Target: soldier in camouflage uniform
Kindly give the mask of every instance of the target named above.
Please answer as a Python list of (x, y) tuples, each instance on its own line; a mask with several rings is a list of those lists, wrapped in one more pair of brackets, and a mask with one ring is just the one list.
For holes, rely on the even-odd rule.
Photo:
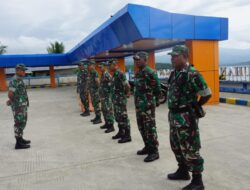
[(159, 144), (158, 142), (157, 135), (155, 117), (155, 112), (156, 104), (158, 107), (159, 103), (158, 97), (160, 93), (160, 83), (156, 72), (149, 67), (147, 65), (148, 54), (145, 52), (138, 52), (133, 57), (135, 65), (139, 68), (135, 75), (135, 86), (134, 93), (137, 123), (140, 132), (145, 145), (143, 149), (137, 152), (138, 155), (144, 155), (149, 154), (144, 160), (146, 162), (150, 162), (155, 160), (159, 158), (158, 148)]
[[(189, 172), (192, 172), (192, 180), (190, 184), (183, 188), (183, 190), (203, 190), (204, 186), (202, 180), (203, 165), (204, 161), (199, 152), (200, 147), (200, 138), (198, 124), (198, 116), (195, 107), (199, 106), (200, 107), (208, 101), (211, 96), (211, 92), (202, 76), (192, 65), (188, 64), (188, 48), (185, 46), (175, 46), (170, 54), (172, 58), (171, 59), (174, 69), (171, 73), (169, 80), (168, 100), (170, 131), (170, 142), (172, 150), (174, 153), (179, 166), (178, 170), (174, 173), (168, 175), (169, 180), (189, 180), (190, 178)], [(198, 96), (200, 97), (198, 101)]]
[(14, 118), (14, 130), (16, 141), (15, 149), (21, 149), (30, 148), (30, 140), (27, 140), (23, 139), (23, 131), (26, 126), (27, 120), (27, 112), (29, 105), (29, 101), (25, 85), (22, 79), (25, 75), (25, 70), (27, 70), (24, 64), (18, 64), (16, 67), (16, 74), (11, 80), (9, 84), (9, 89), (8, 96), (9, 100), (8, 100), (6, 105), (11, 106)]
[(85, 111), (79, 115), (83, 116), (88, 116), (90, 115), (89, 106), (88, 93), (89, 95), (88, 88), (88, 82), (89, 78), (88, 73), (88, 69), (86, 67), (86, 62), (80, 62), (79, 64), (78, 62), (79, 70), (77, 76), (77, 94), (78, 92), (82, 103), (84, 106)]
[(88, 62), (89, 76), (89, 88), (92, 102), (93, 108), (94, 106), (95, 115), (96, 115), (94, 119), (93, 119), (90, 121), (94, 123), (92, 124), (97, 124), (102, 123), (101, 116), (100, 102), (99, 91), (100, 82), (99, 80), (98, 73), (95, 69), (95, 63), (94, 61), (90, 61)]
[(98, 64), (102, 73), (99, 91), (101, 103), (101, 109), (104, 117), (105, 123), (104, 125), (99, 128), (103, 129), (107, 129), (105, 131), (105, 133), (109, 133), (114, 131), (114, 125), (113, 127), (114, 121), (113, 106), (111, 96), (112, 81), (112, 77), (108, 71), (106, 69), (107, 63), (103, 62), (102, 62)]
[(117, 60), (114, 59), (109, 61), (110, 68), (110, 72), (113, 76), (112, 81), (112, 100), (114, 109), (114, 113), (115, 119), (118, 124), (119, 131), (116, 135), (111, 138), (114, 139), (121, 139), (117, 141), (119, 142), (117, 143), (124, 143), (129, 142), (131, 141), (130, 130), (130, 123), (127, 112), (127, 98), (129, 98), (130, 94), (130, 86), (126, 78), (125, 74), (120, 71), (118, 66), (117, 64)]

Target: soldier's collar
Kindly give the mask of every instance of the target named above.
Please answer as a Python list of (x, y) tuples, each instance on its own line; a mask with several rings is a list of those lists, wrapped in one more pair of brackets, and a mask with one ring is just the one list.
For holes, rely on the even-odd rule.
[(183, 73), (188, 72), (190, 65), (188, 62), (183, 69), (178, 71), (176, 69), (176, 72), (180, 72)]
[(19, 80), (23, 78), (17, 75), (15, 75), (15, 78)]

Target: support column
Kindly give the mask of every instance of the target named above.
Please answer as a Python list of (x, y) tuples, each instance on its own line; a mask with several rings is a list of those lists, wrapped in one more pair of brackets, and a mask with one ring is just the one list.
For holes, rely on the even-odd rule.
[(7, 91), (8, 89), (6, 82), (5, 68), (4, 70), (4, 68), (0, 68), (0, 91)]
[(121, 71), (125, 73), (126, 72), (125, 59), (126, 58), (120, 58), (116, 59), (118, 60), (118, 65)]
[(155, 55), (154, 51), (150, 51), (152, 52), (148, 52), (148, 66), (154, 70), (156, 70)]
[(191, 40), (186, 42), (187, 47), (188, 46), (190, 53), (189, 58), (189, 62), (193, 64), (198, 71), (202, 74), (206, 81), (212, 92), (212, 96), (208, 104), (218, 104), (219, 102), (219, 54), (218, 41), (211, 41), (195, 40)]
[(50, 65), (49, 69), (50, 67), (50, 73), (49, 71), (50, 75), (50, 84), (51, 88), (56, 88), (55, 74), (54, 67), (53, 65)]

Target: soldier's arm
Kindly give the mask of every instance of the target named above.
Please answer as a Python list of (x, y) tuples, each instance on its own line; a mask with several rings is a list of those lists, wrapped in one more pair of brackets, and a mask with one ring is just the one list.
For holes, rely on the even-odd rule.
[(100, 82), (99, 78), (97, 78), (95, 79), (98, 89), (100, 86)]
[(8, 98), (9, 98), (6, 103), (8, 106), (12, 104), (11, 103), (13, 102), (14, 97), (14, 93), (16, 89), (16, 87), (13, 81), (11, 81), (9, 85)]
[(211, 97), (211, 91), (202, 75), (198, 72), (194, 75), (193, 80), (193, 85), (196, 92), (199, 97), (200, 97), (198, 101), (197, 99), (199, 105), (203, 105), (208, 102), (208, 101)]
[(99, 77), (97, 72), (97, 70), (95, 73), (95, 81), (97, 85), (98, 89), (100, 85), (100, 83)]
[(131, 88), (127, 79), (126, 80), (126, 75), (124, 74), (122, 74), (122, 81), (125, 88), (126, 95), (128, 98), (131, 94)]
[(151, 76), (150, 84), (153, 88), (153, 93), (156, 99), (156, 105), (159, 106), (159, 97), (161, 90), (160, 81), (158, 77), (156, 72), (153, 72)]
[(128, 80), (125, 85), (125, 89), (127, 97), (129, 97), (131, 94), (131, 88), (128, 82)]

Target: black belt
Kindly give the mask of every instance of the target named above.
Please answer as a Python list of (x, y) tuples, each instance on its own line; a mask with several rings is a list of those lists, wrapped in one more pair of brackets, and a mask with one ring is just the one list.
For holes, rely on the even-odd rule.
[(191, 109), (187, 106), (179, 108), (169, 108), (170, 111), (174, 113), (180, 113), (189, 112), (190, 110)]

